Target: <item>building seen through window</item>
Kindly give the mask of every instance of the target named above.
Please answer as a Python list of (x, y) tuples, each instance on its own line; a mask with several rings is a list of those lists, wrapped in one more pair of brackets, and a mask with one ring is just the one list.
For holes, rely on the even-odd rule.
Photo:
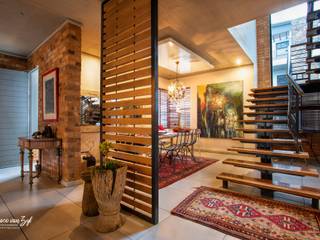
[[(308, 66), (306, 62), (307, 54), (306, 44), (307, 42), (307, 19), (308, 5), (307, 3), (303, 3), (276, 13), (271, 14), (271, 21), (272, 69), (272, 80), (273, 86), (287, 85), (286, 74), (290, 74), (294, 80), (295, 80), (299, 83), (304, 83), (309, 77), (306, 72)], [(320, 21), (317, 20), (312, 22), (312, 28), (320, 27)], [(320, 1), (316, 1), (314, 4), (314, 10), (320, 9)], [(312, 57), (320, 55), (319, 50), (312, 50)], [(313, 36), (311, 40), (314, 42), (320, 42), (319, 36)], [(311, 69), (318, 68), (320, 67), (319, 63), (312, 63)], [(311, 74), (310, 79), (319, 79), (319, 74)]]
[[(307, 2), (302, 4), (298, 5), (279, 12), (275, 13), (271, 15), (271, 31), (272, 53), (272, 77), (274, 86), (282, 85), (286, 85), (287, 83), (285, 76), (289, 73), (300, 71), (300, 72), (304, 71), (304, 64), (297, 63), (301, 59), (306, 57), (305, 47), (306, 37), (307, 21), (306, 23), (307, 9)], [(296, 62), (298, 66), (293, 66)], [(301, 66), (300, 68), (296, 67)]]

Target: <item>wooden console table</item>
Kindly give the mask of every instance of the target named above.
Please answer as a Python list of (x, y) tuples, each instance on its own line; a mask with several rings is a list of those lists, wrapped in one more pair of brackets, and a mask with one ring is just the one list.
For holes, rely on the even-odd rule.
[[(56, 153), (58, 165), (58, 183), (60, 183), (62, 177), (61, 170), (61, 157), (62, 141), (61, 139), (51, 138), (43, 138), (37, 139), (25, 137), (18, 137), (19, 141), (18, 144), (20, 148), (21, 175), (22, 182), (24, 178), (24, 173), (28, 171), (24, 171), (24, 153), (26, 148), (29, 152), (28, 158), (29, 160), (29, 182), (31, 187), (33, 183), (33, 178), (37, 177), (38, 178), (39, 177), (41, 173), (42, 161), (42, 150), (47, 149), (51, 149), (56, 150)], [(39, 152), (39, 161), (37, 161), (36, 170), (37, 171), (33, 171), (33, 150), (38, 148)], [(36, 173), (35, 177), (32, 173)]]

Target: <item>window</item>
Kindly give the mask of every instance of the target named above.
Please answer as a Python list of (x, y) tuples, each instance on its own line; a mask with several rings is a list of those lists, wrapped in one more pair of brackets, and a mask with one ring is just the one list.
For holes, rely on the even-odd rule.
[(158, 124), (164, 126), (162, 127), (167, 128), (168, 126), (168, 94), (167, 90), (163, 89), (159, 89), (158, 98)]
[[(159, 125), (161, 124), (163, 127), (168, 128), (174, 128), (178, 126), (178, 115), (176, 103), (168, 98), (168, 94), (167, 90), (163, 89), (159, 89), (159, 95), (158, 93), (159, 102), (158, 100), (159, 108)], [(184, 99), (181, 101), (180, 112), (180, 123), (181, 127), (188, 128), (190, 128), (191, 124), (190, 117), (191, 119), (191, 89), (186, 87), (186, 91)]]
[(275, 42), (284, 41), (289, 39), (289, 31), (284, 31), (286, 32), (277, 33), (272, 35), (272, 39), (274, 43)]
[(286, 77), (286, 75), (277, 75), (277, 86), (281, 86), (289, 84), (288, 83)]
[(181, 126), (186, 128), (190, 128), (191, 125), (190, 122), (191, 102), (191, 98), (190, 94), (191, 94), (190, 88), (186, 88), (186, 91), (182, 106), (181, 107)]
[(305, 57), (303, 53), (304, 50), (296, 49), (301, 47), (301, 45), (306, 42), (306, 35), (307, 23), (306, 19), (307, 15), (307, 3), (303, 3), (287, 9), (271, 14), (271, 34), (272, 56), (272, 77), (274, 86), (286, 84), (286, 79), (282, 77), (287, 74), (292, 75), (295, 79), (294, 75), (301, 72), (301, 69), (298, 69), (298, 66), (302, 66), (301, 59), (305, 60)]
[(288, 56), (288, 51), (289, 41), (286, 41), (282, 42), (276, 43), (276, 54), (278, 58), (282, 57), (286, 57), (285, 58)]

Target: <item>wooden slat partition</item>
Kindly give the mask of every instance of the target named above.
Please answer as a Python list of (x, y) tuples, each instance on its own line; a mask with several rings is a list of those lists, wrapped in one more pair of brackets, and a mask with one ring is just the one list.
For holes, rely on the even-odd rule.
[(157, 89), (157, 60), (155, 54), (157, 50), (156, 17), (157, 1), (149, 0), (109, 0), (102, 3), (101, 68), (101, 91), (102, 113), (101, 140), (107, 140), (113, 142), (113, 148), (109, 155), (109, 158), (128, 165), (127, 180), (122, 205), (148, 218), (155, 224), (158, 220), (157, 210), (158, 206), (157, 160), (158, 154), (157, 134), (154, 133), (157, 128), (157, 99), (156, 95)]

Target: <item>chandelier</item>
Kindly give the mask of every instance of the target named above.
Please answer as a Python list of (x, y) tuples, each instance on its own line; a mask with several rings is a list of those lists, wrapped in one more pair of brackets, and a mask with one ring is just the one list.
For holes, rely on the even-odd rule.
[(179, 61), (177, 61), (176, 64), (176, 78), (174, 82), (170, 83), (170, 84), (168, 87), (168, 95), (170, 99), (174, 101), (179, 105), (180, 101), (184, 98), (186, 90), (186, 88), (178, 79), (178, 69)]

